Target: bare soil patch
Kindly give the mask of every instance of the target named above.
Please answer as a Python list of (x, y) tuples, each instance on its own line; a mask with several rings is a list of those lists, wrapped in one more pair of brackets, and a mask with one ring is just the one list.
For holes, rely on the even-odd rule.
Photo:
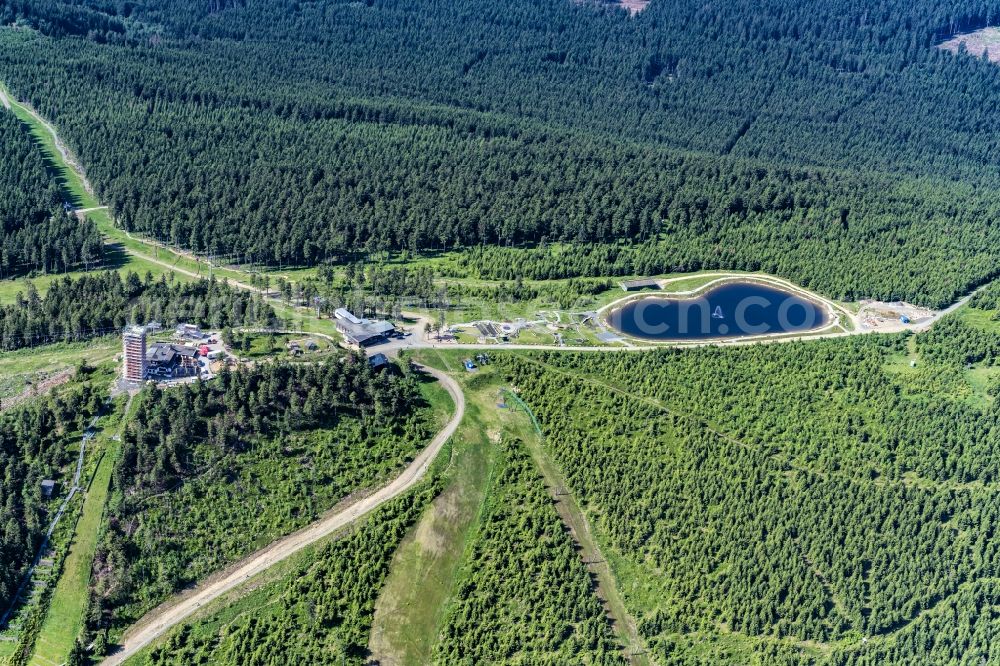
[(67, 382), (75, 373), (75, 369), (67, 369), (49, 376), (42, 380), (38, 381), (20, 393), (6, 398), (0, 398), (0, 412), (9, 409), (32, 397), (46, 394), (54, 388)]
[(935, 311), (902, 302), (885, 302), (870, 300), (862, 300), (857, 317), (862, 331), (896, 332), (926, 325), (934, 320)]
[(625, 8), (628, 12), (630, 16), (634, 16), (646, 8), (650, 4), (651, 0), (571, 0), (578, 4), (591, 4), (599, 6), (619, 6)]
[(635, 15), (642, 11), (649, 5), (651, 0), (620, 0), (618, 3), (628, 11), (630, 15)]
[(989, 61), (996, 63), (1000, 62), (1000, 27), (989, 27), (970, 33), (959, 35), (939, 44), (939, 48), (955, 53), (960, 52), (960, 47), (964, 44), (966, 53), (976, 57), (982, 57), (983, 53), (987, 52)]

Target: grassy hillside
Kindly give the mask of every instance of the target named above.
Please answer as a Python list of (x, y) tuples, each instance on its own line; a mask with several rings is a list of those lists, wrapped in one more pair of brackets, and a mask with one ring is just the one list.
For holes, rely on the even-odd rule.
[(423, 389), (413, 376), (402, 377), (391, 370), (375, 375), (363, 360), (352, 356), (341, 362), (318, 365), (272, 363), (224, 374), (217, 381), (166, 391), (147, 389), (136, 398), (135, 414), (124, 431), (121, 456), (116, 462), (104, 534), (94, 560), (92, 594), (95, 607), (88, 630), (111, 641), (127, 626), (170, 595), (308, 523), (349, 496), (369, 491), (397, 473), (417, 453), (440, 423), (441, 391), (432, 383)]
[[(994, 372), (993, 356), (970, 359), (953, 351), (997, 343), (1000, 331), (983, 326), (996, 304), (987, 290), (971, 309), (944, 321), (956, 327), (947, 334), (874, 336), (762, 346), (623, 353), (496, 352), (476, 373), (463, 371), (461, 351), (423, 350), (419, 359), (459, 374), (471, 407), (448, 455), (438, 461), (448, 469), (436, 494), (376, 562), (387, 569), (357, 589), (372, 600), (349, 623), (367, 636), (335, 643), (348, 664), (375, 658), (390, 663), (618, 663), (630, 655), (647, 663), (812, 666), (959, 664), (988, 658), (997, 605), (996, 552), (991, 534), (999, 505), (993, 389), (977, 390), (982, 374)], [(290, 631), (304, 650), (330, 642), (328, 627), (308, 624), (312, 587), (300, 587), (294, 604), (267, 585), (230, 599), (144, 657), (152, 664), (179, 658), (233, 662)], [(540, 424), (540, 438), (528, 418), (503, 388), (515, 389)], [(370, 521), (364, 529), (375, 533), (383, 527)]]
[(626, 664), (599, 600), (594, 594), (590, 577), (552, 504), (540, 475), (521, 441), (502, 441), (497, 445), (499, 459), (497, 476), (480, 531), (466, 558), (464, 574), (452, 599), (435, 651), (436, 664), (508, 663), (517, 664), (557, 664), (571, 660), (584, 664)]
[(231, 606), (220, 604), (204, 612), (201, 618), (184, 625), (170, 635), (162, 645), (128, 660), (130, 665), (209, 664), (240, 666), (251, 663), (271, 666), (292, 663), (364, 664), (364, 647), (371, 621), (373, 603), (387, 574), (394, 549), (437, 490), (432, 479), (412, 492), (385, 505), (341, 538), (311, 548), (282, 565)]
[[(545, 449), (566, 473), (569, 489), (579, 499), (612, 566), (626, 602), (656, 658), (671, 663), (861, 664), (954, 663), (947, 654), (988, 655), (987, 629), (947, 623), (953, 613), (963, 618), (981, 603), (993, 604), (992, 573), (997, 556), (989, 534), (998, 502), (993, 401), (970, 401), (949, 382), (918, 382), (914, 374), (928, 363), (940, 373), (976, 371), (937, 360), (931, 351), (937, 342), (927, 333), (917, 339), (918, 367), (896, 370), (896, 358), (908, 350), (906, 337), (866, 338), (736, 349), (609, 355), (562, 354), (498, 355), (495, 362), (537, 415), (545, 435)], [(935, 630), (933, 646), (919, 643)]]

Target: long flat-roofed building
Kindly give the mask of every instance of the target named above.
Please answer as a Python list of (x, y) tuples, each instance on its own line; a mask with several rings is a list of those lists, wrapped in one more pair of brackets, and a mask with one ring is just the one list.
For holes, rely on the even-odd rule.
[(345, 308), (337, 308), (334, 313), (337, 320), (346, 321), (355, 324), (361, 324), (362, 320), (357, 317)]
[(395, 326), (390, 322), (382, 320), (369, 320), (359, 318), (343, 308), (338, 308), (335, 312), (335, 326), (345, 337), (349, 344), (361, 346), (367, 346), (385, 341), (388, 335), (395, 331)]
[(140, 383), (145, 379), (147, 367), (146, 354), (146, 347), (147, 341), (145, 328), (140, 326), (130, 326), (123, 333), (123, 379), (130, 383)]

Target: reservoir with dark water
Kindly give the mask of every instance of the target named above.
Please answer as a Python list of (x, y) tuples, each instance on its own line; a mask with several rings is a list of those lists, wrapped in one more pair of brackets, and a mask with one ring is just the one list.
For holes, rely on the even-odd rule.
[(803, 332), (819, 328), (830, 322), (824, 306), (776, 287), (752, 282), (728, 282), (710, 289), (696, 298), (680, 299), (652, 296), (631, 301), (612, 311), (607, 322), (619, 332), (633, 337), (662, 341), (692, 340)]

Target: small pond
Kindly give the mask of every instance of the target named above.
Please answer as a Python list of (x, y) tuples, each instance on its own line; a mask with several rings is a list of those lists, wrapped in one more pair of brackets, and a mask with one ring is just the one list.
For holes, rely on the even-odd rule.
[(773, 286), (747, 281), (735, 281), (721, 284), (693, 298), (675, 298), (652, 296), (630, 301), (612, 310), (608, 317), (608, 323), (619, 332), (633, 337), (661, 341), (692, 340), (803, 332), (823, 327), (829, 322), (829, 316), (823, 305)]

